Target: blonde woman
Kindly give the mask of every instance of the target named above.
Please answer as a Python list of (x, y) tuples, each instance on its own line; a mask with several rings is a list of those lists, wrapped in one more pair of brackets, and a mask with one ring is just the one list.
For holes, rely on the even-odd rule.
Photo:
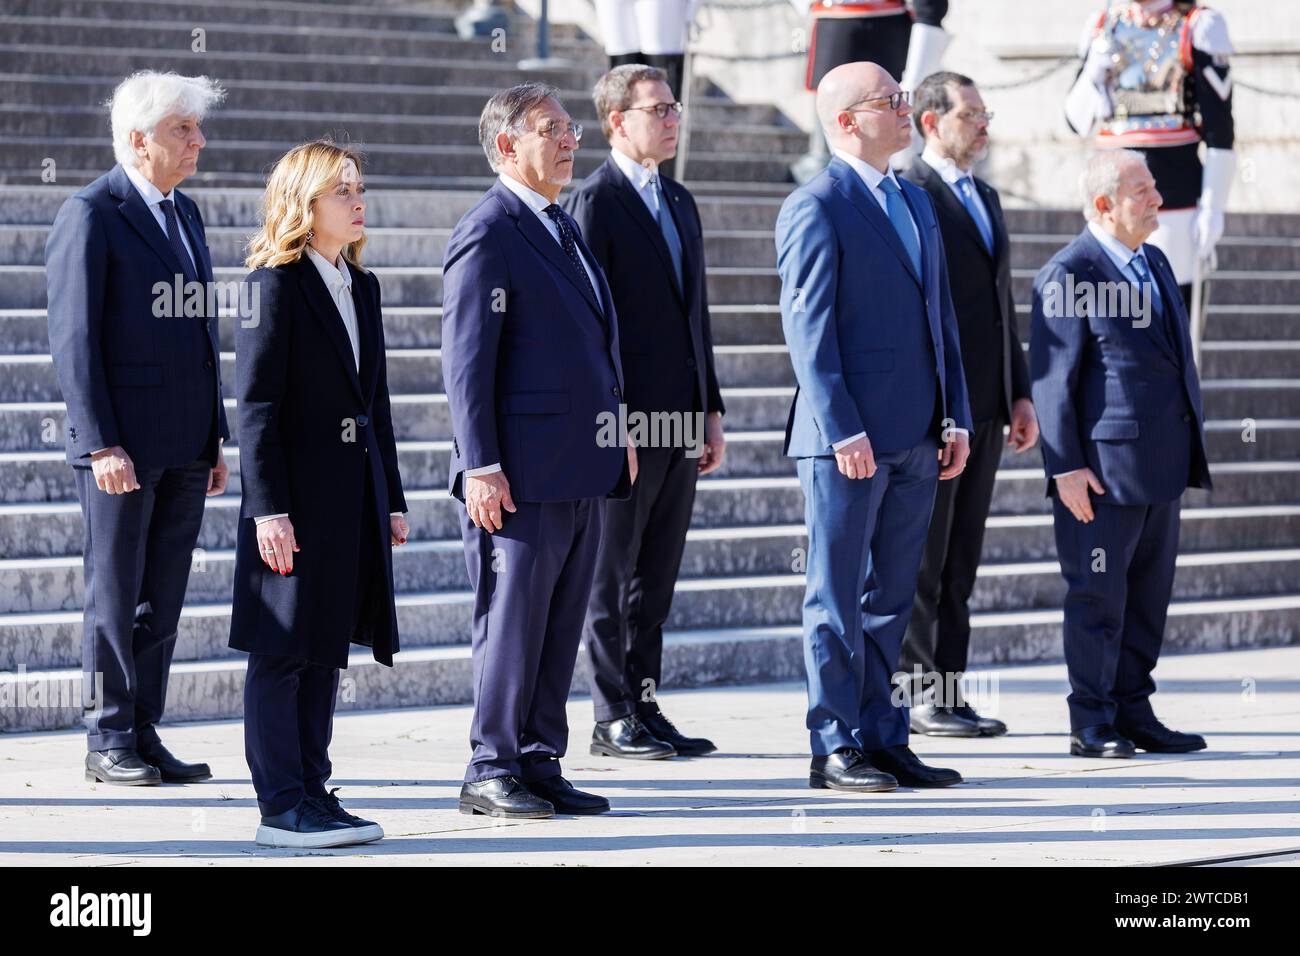
[(377, 661), (390, 666), (398, 645), (390, 549), (407, 541), (408, 529), (390, 412), (378, 280), (360, 266), (365, 206), (360, 157), (351, 150), (320, 140), (294, 148), (276, 163), (266, 187), (263, 226), (249, 243), (248, 314), (240, 317), (237, 335), (238, 431), (242, 485), (230, 646), (250, 653), (244, 693), (246, 754), (262, 817), (256, 842), (271, 846), (320, 847), (369, 842), (384, 836), (379, 825), (348, 814), (325, 784), (331, 772), (328, 750), (340, 667), (347, 667), (350, 643), (370, 646)]

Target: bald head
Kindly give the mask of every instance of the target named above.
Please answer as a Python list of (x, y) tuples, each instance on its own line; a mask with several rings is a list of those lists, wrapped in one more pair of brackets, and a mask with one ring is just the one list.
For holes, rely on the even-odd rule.
[(891, 110), (886, 98), (901, 89), (898, 83), (882, 66), (865, 60), (841, 65), (827, 72), (817, 86), (815, 110), (830, 147), (843, 149), (879, 166), (893, 153), (907, 146), (910, 141), (909, 118), (911, 107), (901, 103), (898, 110)]

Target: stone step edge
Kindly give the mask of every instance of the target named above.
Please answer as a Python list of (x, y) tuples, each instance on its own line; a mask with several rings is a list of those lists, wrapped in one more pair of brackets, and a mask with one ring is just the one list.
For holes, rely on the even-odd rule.
[[(1300, 592), (1279, 595), (1170, 602), (1168, 616), (1174, 618), (1203, 614), (1218, 615), (1283, 610), (1300, 610)], [(802, 640), (801, 625), (766, 626), (669, 631), (664, 634), (665, 651), (684, 644), (743, 643), (774, 639), (787, 640)], [(972, 630), (1061, 623), (1064, 610), (1056, 608), (1003, 612), (976, 612), (971, 615)], [(471, 644), (455, 644), (398, 651), (396, 665), (434, 661), (469, 661)], [(171, 678), (190, 673), (243, 671), (246, 665), (242, 656), (173, 662)], [(80, 680), (80, 669), (61, 669), (0, 671), (0, 685), (40, 680), (52, 681)], [(368, 652), (358, 651), (349, 654), (349, 667), (368, 666), (376, 663)]]

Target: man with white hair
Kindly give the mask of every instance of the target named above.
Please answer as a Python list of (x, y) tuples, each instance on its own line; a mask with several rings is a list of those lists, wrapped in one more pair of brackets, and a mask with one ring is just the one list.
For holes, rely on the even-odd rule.
[(1156, 687), (1151, 677), (1162, 645), (1178, 546), (1180, 497), (1187, 487), (1210, 488), (1199, 384), (1192, 354), (1188, 317), (1169, 260), (1147, 240), (1156, 229), (1162, 197), (1142, 154), (1130, 150), (1100, 151), (1091, 157), (1081, 181), (1088, 227), (1038, 272), (1033, 291), (1030, 362), (1033, 399), (1038, 415), (1059, 559), (1068, 590), (1064, 610), (1064, 649), (1070, 682), (1070, 754), (1089, 757), (1132, 757), (1136, 746), (1149, 752), (1178, 753), (1204, 749), (1204, 738), (1168, 729), (1156, 718), (1149, 700)]
[(208, 78), (144, 71), (123, 80), (111, 100), (111, 123), (117, 166), (68, 199), (57, 214), (46, 245), (49, 336), (53, 361), (67, 409), (66, 446), (85, 522), (84, 576), (83, 699), (88, 737), (86, 780), (126, 785), (200, 781), (211, 776), (207, 764), (181, 762), (162, 745), (155, 727), (162, 716), (178, 624), (206, 497), (224, 492), (228, 473), (221, 447), (229, 432), (223, 406), (216, 316), (207, 307), (212, 268), (198, 206), (175, 188), (195, 171), (205, 140), (199, 124), (224, 93)]

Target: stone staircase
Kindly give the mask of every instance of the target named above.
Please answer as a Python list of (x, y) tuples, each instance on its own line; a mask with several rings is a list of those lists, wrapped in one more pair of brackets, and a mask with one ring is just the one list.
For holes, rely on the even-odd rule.
[[(523, 78), (514, 61), (532, 54), (534, 28), (523, 16), (507, 36), (507, 53), (455, 36), (452, 6), (312, 0), (0, 0), (0, 731), (78, 726), (82, 524), (69, 469), (63, 460), (63, 411), (46, 338), (43, 246), (62, 199), (112, 165), (103, 102), (121, 76), (147, 66), (214, 75), (230, 90), (227, 103), (206, 122), (202, 173), (183, 188), (202, 206), (218, 280), (241, 277), (241, 244), (255, 222), (265, 168), (292, 143), (328, 132), (364, 146), (370, 185), (366, 260), (383, 282), (390, 385), (413, 539), (394, 559), (403, 652), (391, 671), (358, 654), (345, 675), (342, 709), (461, 703), (470, 700), (469, 596), (454, 502), (444, 493), (450, 436), (440, 365), (440, 261), (451, 228), (490, 180), (475, 134), (478, 112), (490, 91)], [(772, 231), (789, 164), (806, 140), (770, 106), (735, 104), (702, 79), (692, 88), (689, 178), (704, 217), (718, 370), (729, 412), (727, 466), (701, 483), (665, 650), (665, 686), (795, 679), (801, 675), (802, 501), (791, 462), (779, 455), (794, 380), (781, 337)], [(1282, 644), (1300, 640), (1300, 237), (1300, 216), (1231, 216), (1214, 289), (1203, 373), (1215, 494), (1188, 494), (1168, 644), (1177, 651)], [(975, 663), (1059, 659), (1061, 584), (1037, 451), (1002, 461), (975, 602)], [(239, 485), (238, 434), (226, 451), (233, 472), (229, 494), (208, 500), (175, 655), (167, 714), (172, 719), (228, 718), (241, 713), (243, 656), (226, 650)], [(575, 28), (560, 27), (552, 51), (574, 65), (532, 74), (560, 86), (568, 108), (591, 129), (579, 155), (579, 174), (601, 162), (605, 149), (588, 94), (604, 58)], [(1024, 303), (1036, 268), (1080, 227), (1077, 213), (1011, 209), (1017, 301)], [(221, 323), (225, 382), (234, 383), (233, 320)], [(196, 28), (203, 28), (207, 53), (190, 52)], [(57, 181), (40, 178), (52, 158)]]

